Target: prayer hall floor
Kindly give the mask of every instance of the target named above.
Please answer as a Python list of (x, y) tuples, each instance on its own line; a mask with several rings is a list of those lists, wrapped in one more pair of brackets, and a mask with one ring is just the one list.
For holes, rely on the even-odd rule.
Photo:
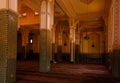
[(46, 73), (43, 73), (39, 72), (39, 62), (37, 61), (18, 61), (17, 64), (17, 83), (115, 83), (114, 79), (113, 79), (111, 74), (105, 66), (101, 64), (78, 64), (62, 63), (53, 63), (51, 64), (51, 68), (50, 72)]

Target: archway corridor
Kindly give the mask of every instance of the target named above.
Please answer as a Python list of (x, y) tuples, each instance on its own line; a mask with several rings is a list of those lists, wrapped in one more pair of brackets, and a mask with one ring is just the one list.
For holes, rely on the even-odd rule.
[[(29, 1), (25, 0), (27, 1), (22, 1), (19, 11), (20, 15), (20, 27), (18, 31), (18, 47), (17, 64), (17, 68), (16, 69), (17, 71), (16, 75), (17, 83), (74, 83), (72, 82), (81, 83), (116, 83), (116, 79), (113, 77), (110, 64), (108, 61), (108, 57), (106, 53), (106, 46), (107, 44), (105, 35), (106, 29), (106, 18), (104, 18), (104, 15), (110, 7), (111, 2), (104, 1), (104, 0), (100, 1), (90, 0), (80, 1), (76, 0), (75, 2), (71, 0), (69, 1), (64, 2), (63, 0), (55, 0), (54, 5), (54, 9), (50, 9), (50, 5), (49, 4), (45, 7), (49, 7), (45, 10), (44, 11), (45, 6), (44, 4), (44, 6), (36, 0), (37, 3), (42, 5), (41, 8), (40, 12), (36, 11), (39, 9), (35, 4), (31, 4), (32, 0)], [(43, 27), (45, 31), (46, 30), (50, 28), (49, 27), (46, 29), (46, 26), (50, 26), (52, 25), (52, 27), (50, 33), (44, 31), (44, 34), (47, 33), (45, 38), (44, 38), (42, 30)], [(71, 13), (71, 11), (76, 11), (79, 15), (75, 18), (68, 18), (72, 16), (74, 17), (77, 13)], [(43, 13), (44, 12), (44, 14), (46, 10), (50, 13), (50, 17), (49, 18), (49, 14), (45, 17)], [(69, 3), (72, 5), (73, 9), (67, 8), (71, 6), (69, 5), (65, 6), (64, 3)], [(100, 7), (95, 10), (92, 5), (97, 4)], [(43, 48), (48, 50), (44, 52), (48, 54), (46, 55), (41, 51)], [(84, 9), (82, 10), (80, 6), (78, 5), (83, 4)], [(43, 59), (42, 55), (46, 56), (44, 60), (48, 60), (47, 62), (43, 60)], [(49, 70), (44, 69), (45, 65), (51, 69), (47, 69)], [(78, 11), (77, 7), (81, 9), (82, 11), (83, 12)], [(42, 41), (46, 42), (46, 38), (48, 42), (46, 44)], [(105, 12), (99, 12), (104, 9)], [(52, 24), (49, 25), (49, 21), (54, 24)], [(45, 26), (45, 21), (47, 24), (48, 21), (48, 25), (46, 24)], [(64, 5), (66, 9), (64, 11)], [(47, 22), (45, 20), (43, 19), (47, 19)], [(49, 44), (51, 44), (49, 49)], [(52, 11), (52, 12), (49, 11), (49, 9)], [(43, 66), (43, 70), (41, 70), (42, 68)], [(79, 4), (76, 3), (79, 2)], [(46, 45), (47, 48), (45, 48)], [(46, 58), (49, 57), (49, 59)], [(77, 6), (74, 5), (76, 4)], [(50, 37), (50, 42), (49, 40)], [(45, 64), (40, 64), (43, 63)]]
[(120, 0), (0, 0), (0, 83), (75, 83), (120, 83), (120, 24)]
[[(35, 0), (35, 3), (31, 0), (25, 0), (20, 2), (19, 8), (19, 12), (20, 16), (19, 20), (20, 22), (20, 26), (18, 30), (18, 39), (17, 66), (16, 71), (17, 69), (17, 73), (16, 80), (17, 78), (17, 83), (74, 83), (72, 82), (81, 83), (116, 83), (117, 76), (118, 70), (114, 69), (114, 67), (117, 68), (117, 64), (113, 66), (114, 62), (110, 62), (112, 61), (111, 56), (110, 49), (113, 43), (113, 42), (109, 41), (112, 36), (111, 33), (113, 33), (112, 30), (111, 24), (113, 23), (113, 19), (112, 15), (113, 11), (112, 9), (114, 4), (113, 4), (112, 0), (111, 1), (105, 0), (74, 0), (76, 1), (68, 0), (61, 0), (41, 1)], [(95, 7), (92, 5), (96, 5)]]

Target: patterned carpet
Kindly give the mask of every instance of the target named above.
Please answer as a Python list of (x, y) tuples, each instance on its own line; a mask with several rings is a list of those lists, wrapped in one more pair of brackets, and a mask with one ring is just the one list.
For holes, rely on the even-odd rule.
[(35, 61), (26, 61), (22, 62), (21, 61), (17, 62), (17, 83), (115, 83), (111, 76), (110, 72), (108, 71), (106, 67), (100, 64), (75, 64), (61, 63), (51, 64), (51, 71), (48, 73), (43, 73), (39, 72), (39, 62)]

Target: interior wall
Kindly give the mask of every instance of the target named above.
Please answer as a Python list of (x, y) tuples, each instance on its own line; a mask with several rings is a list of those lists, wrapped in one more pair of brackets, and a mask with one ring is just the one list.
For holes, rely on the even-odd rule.
[[(99, 63), (105, 62), (105, 44), (104, 31), (91, 31), (93, 32), (89, 31), (86, 33), (86, 31), (81, 31), (80, 44), (80, 50), (79, 48), (80, 52), (79, 57), (81, 62)], [(87, 33), (88, 39), (85, 39), (86, 35)]]
[(100, 54), (104, 53), (104, 43), (105, 45), (104, 41), (104, 37), (103, 32), (87, 32), (87, 34), (89, 38), (87, 41), (84, 37), (86, 36), (86, 32), (82, 32), (82, 34), (80, 46), (81, 47), (80, 52), (83, 54), (96, 54), (100, 55)]
[(91, 54), (100, 54), (100, 38), (99, 34), (95, 33), (90, 33), (92, 34), (89, 34), (90, 39), (87, 41), (89, 42), (88, 45), (88, 53)]
[[(35, 59), (36, 58), (39, 56), (40, 50), (40, 45), (39, 47), (40, 43), (39, 45), (40, 41), (39, 35), (40, 37), (39, 33), (40, 35), (38, 28), (39, 25), (34, 25), (34, 27), (30, 26), (32, 27), (28, 26), (24, 26), (20, 28), (18, 32), (19, 32), (18, 37), (18, 58), (20, 59), (33, 58), (33, 55)], [(27, 37), (28, 40), (22, 40)], [(24, 33), (27, 33), (25, 34), (23, 34), (23, 33), (24, 30)], [(32, 43), (29, 41), (32, 40)], [(22, 44), (23, 43), (25, 44)]]
[[(55, 37), (55, 53), (57, 53), (57, 46), (59, 46), (59, 44), (60, 40), (62, 41), (62, 45), (61, 43), (62, 49), (62, 53), (68, 53), (66, 54), (70, 53), (70, 46), (69, 33), (69, 26), (67, 25), (62, 24), (64, 25), (60, 24), (59, 24), (56, 26)], [(61, 32), (62, 36), (61, 34), (62, 38), (61, 36), (62, 39), (60, 39), (59, 38)]]
[(19, 19), (20, 23), (20, 26), (31, 25), (36, 24), (40, 24), (40, 17), (39, 13), (35, 15), (35, 13), (38, 13), (34, 11), (25, 5), (23, 5), (19, 13), (20, 13)]
[(39, 48), (40, 44), (40, 35), (38, 31), (40, 30), (36, 31), (33, 37), (33, 52), (35, 53), (39, 53), (40, 51), (40, 46)]

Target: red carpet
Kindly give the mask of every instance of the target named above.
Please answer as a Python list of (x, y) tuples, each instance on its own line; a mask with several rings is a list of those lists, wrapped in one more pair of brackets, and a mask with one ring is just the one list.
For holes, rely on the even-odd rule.
[(59, 63), (55, 64), (51, 64), (51, 71), (48, 73), (41, 73), (38, 71), (39, 66), (39, 62), (29, 61), (26, 61), (22, 62), (18, 62), (17, 65), (17, 83), (115, 83), (111, 76), (111, 75), (105, 66), (98, 64), (68, 64), (66, 63), (62, 64), (64, 63), (58, 64)]

